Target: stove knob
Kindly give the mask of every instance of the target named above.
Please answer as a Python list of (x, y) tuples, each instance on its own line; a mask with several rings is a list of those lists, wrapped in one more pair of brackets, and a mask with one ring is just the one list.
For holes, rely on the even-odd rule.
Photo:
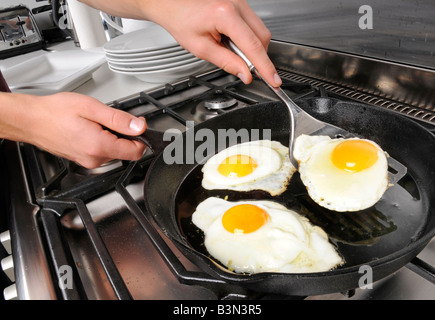
[(12, 282), (15, 282), (14, 266), (13, 259), (12, 255), (9, 255), (1, 260), (1, 266), (3, 270), (8, 277)]
[(10, 234), (9, 230), (0, 233), (0, 241), (5, 249), (9, 255), (12, 253), (11, 246), (11, 241)]
[(16, 286), (17, 285), (13, 284), (4, 289), (3, 293), (5, 301), (6, 300), (17, 300), (18, 298), (18, 296)]

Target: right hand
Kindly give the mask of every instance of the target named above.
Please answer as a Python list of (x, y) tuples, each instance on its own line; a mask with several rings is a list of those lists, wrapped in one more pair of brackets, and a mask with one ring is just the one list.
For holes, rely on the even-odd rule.
[(210, 62), (230, 73), (236, 75), (245, 83), (251, 83), (252, 75), (245, 62), (238, 56), (220, 43), (221, 34), (225, 34), (234, 42), (253, 64), (266, 81), (274, 86), (279, 87), (282, 83), (273, 64), (266, 53), (271, 38), (271, 34), (262, 21), (252, 10), (245, 0), (184, 0), (170, 1), (160, 0), (159, 12), (148, 12), (150, 19), (161, 25), (171, 33), (180, 45), (200, 58)]

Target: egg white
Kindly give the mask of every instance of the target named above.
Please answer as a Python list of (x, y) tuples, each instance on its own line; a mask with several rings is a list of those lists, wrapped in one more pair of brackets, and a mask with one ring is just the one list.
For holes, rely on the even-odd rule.
[(311, 198), (320, 205), (328, 209), (341, 212), (350, 211), (359, 211), (370, 207), (379, 201), (389, 186), (388, 177), (388, 166), (387, 155), (375, 142), (368, 140), (364, 140), (369, 142), (377, 148), (378, 159), (374, 165), (359, 172), (351, 173), (337, 168), (332, 162), (331, 157), (331, 153), (335, 146), (345, 139), (332, 139), (327, 136), (315, 136), (301, 135), (295, 140), (294, 156), (299, 163), (299, 171), (301, 179), (306, 187)]
[[(240, 191), (263, 190), (269, 192), (272, 196), (277, 195), (285, 191), (289, 181), (296, 170), (289, 160), (289, 149), (277, 141), (263, 140), (258, 141), (252, 141), (234, 145), (221, 151), (210, 158), (204, 165), (202, 169), (203, 175), (202, 185), (205, 189), (210, 190), (223, 189)], [(228, 177), (224, 176), (218, 172), (218, 167), (227, 157), (239, 154), (248, 155), (257, 162), (257, 166), (253, 172), (248, 175), (241, 177)]]
[[(218, 198), (212, 197), (205, 200), (198, 205), (192, 217), (192, 222), (204, 232), (205, 240), (204, 244), (210, 255), (220, 262), (230, 270), (239, 273), (282, 272), (287, 273), (303, 273), (327, 271), (343, 263), (342, 259), (328, 239), (327, 234), (320, 228), (311, 224), (306, 218), (278, 203), (271, 201), (245, 201), (231, 202)], [(265, 210), (269, 217), (268, 222), (257, 230), (250, 233), (233, 233), (226, 230), (222, 223), (222, 217), (227, 210), (238, 204), (253, 204)]]

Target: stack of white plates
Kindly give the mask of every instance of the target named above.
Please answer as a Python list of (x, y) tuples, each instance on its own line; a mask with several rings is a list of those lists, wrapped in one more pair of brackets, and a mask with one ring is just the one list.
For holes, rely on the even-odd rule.
[(169, 82), (200, 71), (210, 65), (205, 61), (199, 59), (181, 47), (171, 35), (164, 29), (157, 25), (153, 25), (144, 29), (124, 34), (113, 39), (104, 45), (104, 49), (109, 68), (114, 72), (135, 76), (140, 79), (147, 82), (156, 83)]

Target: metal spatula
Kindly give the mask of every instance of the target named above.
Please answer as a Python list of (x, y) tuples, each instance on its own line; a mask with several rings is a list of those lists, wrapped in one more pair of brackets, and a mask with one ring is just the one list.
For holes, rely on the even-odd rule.
[(280, 87), (276, 88), (269, 84), (259, 73), (255, 67), (239, 48), (227, 37), (223, 35), (222, 40), (223, 44), (243, 59), (248, 66), (251, 72), (255, 74), (259, 78), (264, 81), (269, 88), (282, 100), (289, 110), (290, 122), (291, 127), (289, 141), (289, 153), (292, 164), (298, 169), (298, 163), (293, 155), (294, 144), (295, 138), (302, 134), (313, 135), (323, 135), (334, 136), (338, 135), (343, 136), (348, 136), (350, 133), (340, 128), (316, 119), (297, 106)]
[[(341, 128), (319, 120), (313, 117), (296, 105), (280, 87), (276, 88), (271, 85), (265, 80), (246, 56), (229, 38), (222, 34), (222, 42), (225, 46), (243, 59), (252, 73), (265, 82), (268, 87), (282, 100), (289, 110), (290, 122), (289, 153), (290, 160), (297, 170), (299, 165), (293, 155), (293, 153), (295, 138), (302, 134), (313, 135), (324, 135), (332, 137), (340, 137), (347, 138), (355, 136), (355, 135)], [(407, 168), (393, 158), (389, 157), (388, 159), (390, 168), (393, 168), (393, 172), (389, 171), (390, 183), (394, 183), (401, 179), (407, 172)]]

